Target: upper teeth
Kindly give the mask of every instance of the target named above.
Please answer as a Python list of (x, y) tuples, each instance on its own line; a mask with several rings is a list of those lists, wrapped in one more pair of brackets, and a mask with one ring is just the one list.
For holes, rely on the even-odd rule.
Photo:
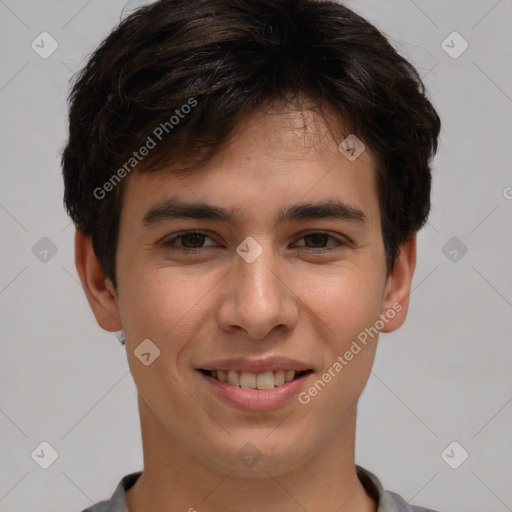
[(294, 379), (296, 372), (295, 370), (279, 370), (274, 372), (270, 371), (257, 374), (256, 373), (243, 371), (239, 372), (231, 370), (226, 371), (220, 370), (212, 370), (212, 377), (216, 378), (222, 382), (226, 382), (232, 385), (244, 388), (259, 389), (271, 389), (277, 386), (279, 386)]

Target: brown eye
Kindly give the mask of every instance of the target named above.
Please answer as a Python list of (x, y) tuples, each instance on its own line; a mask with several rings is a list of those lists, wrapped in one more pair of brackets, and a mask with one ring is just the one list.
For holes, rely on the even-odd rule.
[(329, 235), (321, 233), (313, 233), (315, 234), (310, 234), (305, 236), (304, 239), (310, 241), (312, 245), (307, 245), (308, 247), (313, 248), (320, 248), (325, 247), (325, 246), (328, 242), (329, 238), (331, 238)]
[(215, 245), (204, 245), (207, 238), (208, 239), (213, 240), (209, 236), (203, 233), (199, 232), (189, 232), (187, 233), (182, 233), (171, 238), (163, 243), (163, 246), (167, 248), (180, 250), (193, 252), (200, 249), (207, 249)]
[(305, 242), (296, 244), (302, 249), (310, 250), (311, 252), (326, 253), (330, 251), (342, 248), (347, 245), (343, 238), (337, 238), (327, 233), (315, 232), (303, 236), (300, 240)]
[(182, 240), (182, 246), (188, 248), (201, 248), (207, 235), (205, 235), (198, 233), (191, 233), (183, 235), (176, 237)]

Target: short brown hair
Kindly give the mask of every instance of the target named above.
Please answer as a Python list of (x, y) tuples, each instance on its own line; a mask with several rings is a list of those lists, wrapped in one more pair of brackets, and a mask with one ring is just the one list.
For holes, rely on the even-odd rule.
[[(355, 134), (369, 147), (378, 160), (378, 191), (387, 268), (389, 273), (402, 244), (426, 222), (430, 208), (431, 171), (430, 162), (437, 149), (440, 119), (426, 95), (422, 81), (413, 66), (398, 54), (383, 35), (370, 23), (343, 5), (334, 1), (310, 0), (160, 0), (135, 11), (120, 23), (94, 52), (76, 78), (70, 94), (69, 137), (61, 157), (65, 187), (64, 204), (74, 223), (92, 239), (94, 250), (107, 276), (116, 288), (115, 263), (124, 176), (133, 168), (139, 173), (162, 169), (162, 164), (185, 157), (199, 165), (220, 150), (243, 116), (269, 102), (286, 102), (291, 98), (304, 97), (313, 102), (320, 113), (334, 112), (346, 129)], [(143, 143), (161, 126), (163, 142), (149, 152), (141, 165), (125, 165)]]

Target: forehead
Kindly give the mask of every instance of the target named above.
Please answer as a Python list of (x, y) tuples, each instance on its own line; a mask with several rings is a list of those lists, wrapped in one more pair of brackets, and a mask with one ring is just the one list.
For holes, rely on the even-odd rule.
[(136, 173), (128, 177), (123, 194), (122, 217), (131, 224), (142, 224), (149, 211), (170, 198), (181, 198), (189, 202), (201, 202), (224, 207), (232, 214), (230, 220), (247, 221), (264, 216), (275, 219), (282, 213), (285, 205), (326, 200), (341, 200), (350, 208), (364, 210), (369, 220), (378, 223), (378, 205), (376, 181), (376, 163), (368, 148), (355, 161), (351, 161), (337, 148), (348, 133), (333, 133), (318, 114), (310, 111), (298, 112), (276, 108), (255, 113), (239, 123), (226, 146), (202, 167), (192, 170), (189, 174), (177, 176), (173, 171), (179, 167), (171, 164), (160, 171), (148, 173)]

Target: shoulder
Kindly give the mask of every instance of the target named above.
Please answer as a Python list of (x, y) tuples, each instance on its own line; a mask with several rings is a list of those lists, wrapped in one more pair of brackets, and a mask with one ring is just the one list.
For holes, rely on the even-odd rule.
[(391, 491), (382, 490), (380, 498), (381, 498), (378, 510), (377, 512), (381, 512), (381, 507), (383, 512), (392, 512), (396, 511), (405, 512), (439, 512), (430, 508), (426, 508), (421, 506), (408, 504), (401, 496)]
[(376, 475), (365, 469), (359, 466), (356, 466), (356, 472), (359, 479), (366, 491), (368, 495), (374, 499), (378, 505), (377, 512), (438, 512), (432, 509), (410, 504), (405, 501), (401, 496), (391, 491), (385, 490)]
[(125, 493), (135, 482), (142, 473), (140, 470), (139, 472), (132, 473), (124, 476), (118, 484), (113, 494), (110, 499), (97, 503), (86, 509), (82, 510), (82, 512), (129, 512), (126, 504)]
[(117, 512), (116, 508), (112, 508), (111, 500), (105, 500), (107, 501), (102, 501), (93, 505), (90, 507), (86, 509), (82, 510), (82, 512)]

